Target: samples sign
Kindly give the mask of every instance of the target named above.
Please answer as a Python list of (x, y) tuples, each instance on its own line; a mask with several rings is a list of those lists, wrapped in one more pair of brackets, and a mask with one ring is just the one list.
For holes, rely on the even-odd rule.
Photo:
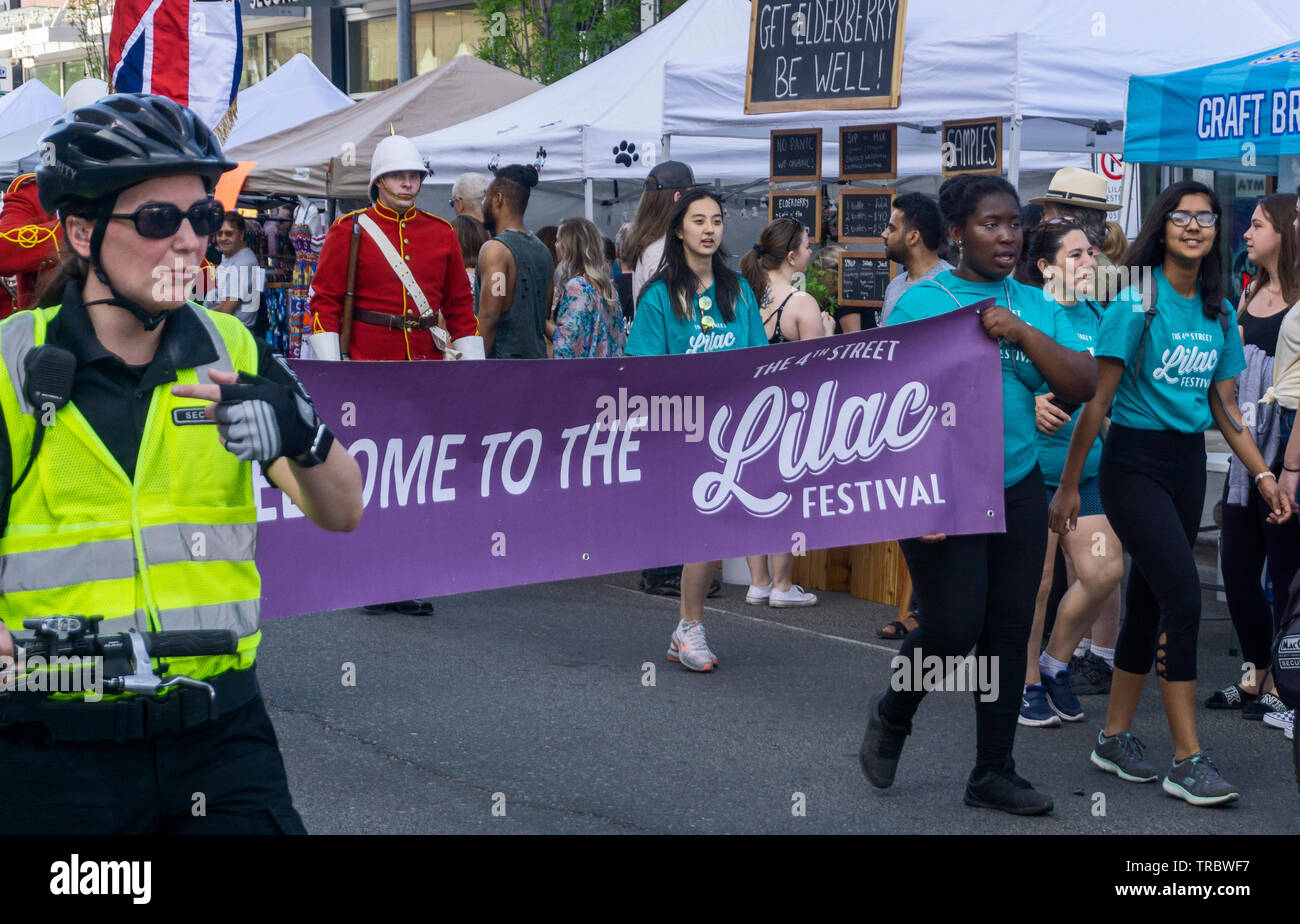
[(898, 108), (907, 0), (753, 0), (752, 7), (745, 105), (746, 114), (817, 109), (871, 109)]
[(695, 356), (556, 361), (361, 363), (294, 362), (294, 367), (324, 417), (361, 466), (365, 512), (358, 531), (343, 534), (320, 531), (261, 478), (257, 483), (264, 613), (275, 616), (744, 555), (762, 549), (833, 547), (935, 533), (968, 534), (1003, 530), (1000, 377), (998, 351), (971, 309), (914, 323), (831, 338)]
[(962, 173), (979, 174), (999, 174), (1002, 170), (1002, 117), (948, 121), (942, 123), (941, 137), (942, 175), (946, 177)]

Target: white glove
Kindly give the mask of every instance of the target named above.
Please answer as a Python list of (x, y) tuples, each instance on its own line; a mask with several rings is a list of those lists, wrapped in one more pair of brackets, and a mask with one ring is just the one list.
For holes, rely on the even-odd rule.
[(451, 343), (452, 348), (460, 352), (460, 359), (474, 359), (481, 360), (486, 358), (483, 337), (476, 335), (459, 338)]

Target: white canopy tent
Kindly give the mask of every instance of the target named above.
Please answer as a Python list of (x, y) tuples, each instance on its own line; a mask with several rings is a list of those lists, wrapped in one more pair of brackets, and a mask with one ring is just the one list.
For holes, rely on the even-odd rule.
[(26, 127), (36, 122), (57, 116), (62, 110), (62, 102), (60, 96), (39, 80), (29, 79), (15, 90), (0, 97), (0, 132), (8, 134)]
[[(1220, 0), (1183, 0), (1175, 7), (1153, 0), (1139, 0), (1102, 11), (1069, 0), (982, 0), (976, 16), (954, 16), (951, 6), (935, 3), (909, 3), (905, 35), (900, 106), (893, 110), (799, 112), (745, 115), (743, 106), (747, 60), (747, 31), (725, 49), (693, 61), (675, 59), (665, 67), (663, 129), (674, 151), (689, 136), (766, 138), (771, 128), (818, 126), (832, 139), (840, 125), (898, 122), (900, 151), (917, 146), (937, 165), (940, 141), (933, 130), (945, 120), (1005, 115), (1009, 174), (1014, 183), (1020, 168), (1031, 166), (1029, 151), (1116, 153), (1121, 150), (1128, 77), (1134, 73), (1157, 73), (1246, 53), (1300, 35), (1300, 7), (1291, 0), (1245, 0), (1233, 4), (1228, 16)], [(828, 156), (823, 173), (833, 176), (838, 165)]]
[(43, 91), (53, 97), (54, 109), (50, 112), (45, 104), (49, 101), (42, 95), (42, 110), (47, 114), (0, 138), (0, 177), (10, 177), (34, 171), (38, 163), (37, 150), (41, 138), (59, 116), (69, 109), (85, 105), (106, 94), (108, 90), (107, 83), (97, 78), (82, 78), (70, 87), (66, 96), (62, 99), (54, 95), (43, 84), (39, 84)]
[[(245, 190), (311, 196), (366, 198), (369, 184), (370, 159), (377, 142), (391, 131), (408, 136), (476, 116), (495, 107), (527, 97), (538, 89), (538, 84), (471, 56), (458, 56), (430, 72), (390, 88), (355, 105), (248, 143), (227, 146), (226, 154), (235, 160), (259, 162), (245, 182)], [(457, 174), (447, 175), (440, 165), (433, 165), (441, 181), (449, 184)], [(482, 172), (487, 165), (484, 160), (476, 168)]]
[[(531, 163), (543, 148), (547, 154), (541, 178), (546, 182), (587, 181), (587, 215), (591, 215), (591, 179), (630, 180), (639, 185), (655, 162), (668, 156), (689, 163), (698, 178), (747, 183), (768, 176), (767, 128), (747, 134), (733, 131), (721, 114), (708, 106), (713, 98), (698, 91), (666, 88), (665, 75), (686, 62), (717, 59), (719, 46), (742, 41), (740, 61), (728, 56), (725, 85), (745, 79), (743, 41), (749, 33), (750, 0), (690, 0), (684, 6), (630, 42), (528, 98), (466, 122), (414, 139), (439, 174), (452, 176), (464, 170), (482, 170), (490, 161)], [(933, 104), (942, 111), (953, 92), (965, 92), (983, 116), (1013, 108), (1014, 95), (998, 73), (981, 81), (960, 80), (960, 87), (946, 87)], [(914, 138), (900, 138), (899, 175), (905, 177), (937, 173), (937, 139), (916, 133)], [(1063, 159), (1059, 155), (1036, 155), (1026, 159), (1026, 169), (1053, 170), (1067, 163), (1087, 164), (1080, 158)], [(981, 42), (963, 37), (960, 23), (945, 27), (942, 41), (961, 43), (972, 57), (983, 50)], [(826, 176), (835, 176), (838, 147), (833, 134), (825, 138)], [(681, 130), (695, 112), (713, 119), (719, 130)], [(772, 126), (814, 124), (802, 113), (769, 116)], [(666, 112), (678, 115), (669, 151), (663, 150)], [(892, 120), (885, 112), (857, 113), (851, 121)], [(955, 18), (933, 10), (920, 17), (926, 24)], [(904, 95), (910, 98), (913, 75), (904, 67)], [(725, 102), (741, 114), (743, 105), (728, 98)], [(1085, 129), (1076, 128), (1081, 150)], [(1026, 0), (1018, 5), (1032, 11), (1034, 5)], [(914, 3), (909, 9), (937, 5)]]
[(305, 55), (298, 53), (264, 79), (239, 92), (236, 100), (237, 118), (222, 147), (234, 148), (354, 105), (355, 101), (332, 84)]

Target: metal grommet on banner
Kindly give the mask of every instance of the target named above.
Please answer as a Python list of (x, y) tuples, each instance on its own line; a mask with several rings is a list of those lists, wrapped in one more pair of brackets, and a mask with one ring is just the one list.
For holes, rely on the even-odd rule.
[(995, 511), (991, 509), (987, 511), (987, 515), (990, 519), (991, 518), (995, 517)]
[(590, 555), (587, 553), (583, 553), (581, 558), (585, 561), (587, 561), (590, 559)]

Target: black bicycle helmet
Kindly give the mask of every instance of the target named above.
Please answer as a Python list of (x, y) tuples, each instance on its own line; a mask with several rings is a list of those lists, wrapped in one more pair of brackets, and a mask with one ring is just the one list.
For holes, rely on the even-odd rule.
[(225, 157), (211, 131), (193, 111), (163, 96), (124, 93), (105, 96), (92, 104), (64, 114), (52, 124), (40, 141), (41, 166), (36, 170), (40, 205), (51, 215), (68, 202), (98, 200), (111, 197), (129, 187), (154, 177), (183, 173), (198, 173), (212, 189), (220, 175), (237, 166)]
[(125, 93), (106, 96), (92, 104), (68, 112), (55, 121), (43, 136), (39, 148), (41, 163), (37, 170), (38, 195), (42, 207), (50, 214), (74, 206), (96, 219), (90, 242), (90, 269), (111, 292), (112, 298), (97, 300), (122, 307), (139, 319), (147, 331), (155, 328), (165, 319), (165, 312), (150, 312), (118, 291), (100, 260), (100, 248), (118, 193), (152, 178), (180, 174), (198, 174), (210, 193), (221, 175), (237, 166), (226, 158), (211, 131), (193, 111), (167, 98), (158, 95)]

